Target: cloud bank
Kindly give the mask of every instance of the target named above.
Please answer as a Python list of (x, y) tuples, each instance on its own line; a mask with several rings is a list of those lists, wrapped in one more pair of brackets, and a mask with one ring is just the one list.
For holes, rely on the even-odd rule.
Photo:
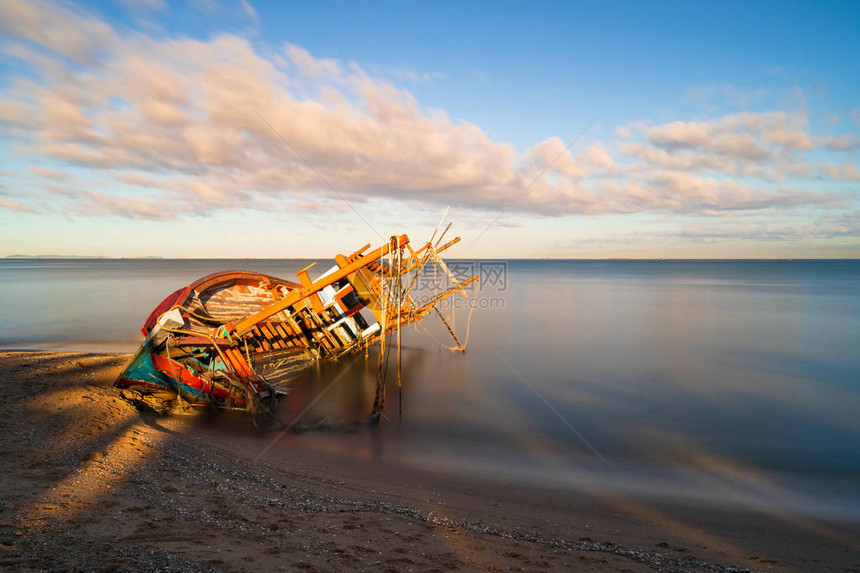
[[(516, 199), (513, 210), (545, 216), (584, 214), (679, 213), (710, 216), (812, 207), (844, 208), (844, 193), (818, 191), (815, 181), (858, 181), (858, 170), (852, 156), (820, 165), (808, 160), (822, 150), (852, 153), (858, 139), (811, 133), (806, 109), (725, 115), (697, 121), (620, 126), (618, 141), (565, 148), (567, 142), (553, 136), (523, 151), (488, 136), (479, 126), (422, 107), (411, 93), (370, 75), (356, 63), (316, 57), (301, 47), (287, 43), (273, 51), (256, 47), (246, 38), (224, 34), (204, 40), (181, 37), (153, 37), (136, 30), (115, 28), (97, 16), (69, 5), (40, 1), (7, 0), (0, 4), (0, 30), (6, 37), (2, 53), (20, 64), (22, 71), (8, 79), (0, 94), (0, 126), (15, 156), (37, 164), (30, 169), (44, 192), (72, 203), (76, 212), (155, 220), (244, 208), (270, 210), (286, 205), (310, 213), (329, 208), (338, 200), (329, 185), (353, 202), (380, 197), (412, 203), (451, 204), (482, 211), (500, 211)], [(99, 186), (64, 180), (62, 165), (87, 169)], [(34, 210), (25, 196), (6, 196), (0, 209)], [(241, 2), (250, 19), (258, 18), (250, 3)], [(552, 162), (547, 174), (534, 180)]]

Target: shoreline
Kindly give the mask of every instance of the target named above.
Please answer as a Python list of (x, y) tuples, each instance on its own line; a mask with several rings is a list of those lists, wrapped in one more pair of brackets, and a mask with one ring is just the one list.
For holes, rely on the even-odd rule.
[(71, 353), (86, 355), (114, 355), (131, 356), (144, 338), (142, 336), (140, 342), (108, 344), (104, 343), (95, 343), (45, 342), (35, 343), (31, 342), (19, 345), (13, 343), (0, 345), (0, 353), (18, 352), (23, 353), (44, 353), (48, 352)]
[(0, 565), (14, 569), (92, 569), (104, 564), (122, 570), (173, 569), (183, 571), (263, 569), (349, 570), (371, 568), (397, 571), (583, 569), (599, 571), (788, 570), (848, 571), (860, 569), (860, 525), (670, 502), (655, 502), (625, 497), (596, 485), (588, 493), (484, 480), (344, 457), (303, 447), (300, 435), (278, 441), (264, 458), (254, 461), (273, 437), (230, 428), (242, 423), (240, 415), (163, 417), (139, 414), (110, 387), (128, 354), (88, 352), (1, 350), (0, 354), (2, 425), (0, 443), (3, 477), (0, 481)]

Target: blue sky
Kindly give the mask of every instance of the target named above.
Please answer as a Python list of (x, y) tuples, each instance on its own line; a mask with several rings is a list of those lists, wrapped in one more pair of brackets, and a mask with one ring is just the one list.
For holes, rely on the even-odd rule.
[[(456, 255), (468, 257), (860, 257), (860, 174), (856, 164), (860, 139), (860, 74), (856, 74), (860, 5), (851, 2), (669, 3), (278, 3), (202, 0), (174, 5), (158, 1), (80, 4), (2, 0), (0, 4), (0, 254), (82, 254), (115, 256), (250, 257), (328, 256), (403, 230), (419, 241), (431, 232), (447, 205), (465, 245)], [(599, 119), (567, 151), (564, 147), (599, 115)], [(506, 208), (505, 215), (485, 234), (484, 229)]]

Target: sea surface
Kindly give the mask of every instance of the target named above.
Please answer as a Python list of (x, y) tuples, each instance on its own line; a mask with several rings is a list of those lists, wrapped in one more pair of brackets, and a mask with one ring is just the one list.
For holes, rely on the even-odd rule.
[[(326, 429), (285, 435), (281, 442), (436, 471), (459, 473), (511, 482), (696, 500), (705, 503), (746, 506), (773, 512), (860, 521), (860, 261), (615, 261), (510, 260), (506, 261), (452, 261), (455, 275), (480, 274), (481, 284), (444, 307), (461, 341), (468, 339), (465, 354), (448, 350), (455, 343), (436, 316), (403, 330), (402, 391), (396, 387), (397, 365), (392, 359), (387, 372), (386, 418), (378, 429), (361, 423), (370, 411), (378, 370), (376, 349), (307, 372), (280, 405), (283, 420)], [(142, 339), (139, 329), (149, 312), (168, 294), (210, 272), (232, 269), (253, 270), (289, 279), (310, 260), (62, 260), (0, 260), (0, 347), (133, 351)], [(415, 296), (432, 287), (422, 276)], [(311, 273), (329, 268), (331, 261), (321, 261)]]

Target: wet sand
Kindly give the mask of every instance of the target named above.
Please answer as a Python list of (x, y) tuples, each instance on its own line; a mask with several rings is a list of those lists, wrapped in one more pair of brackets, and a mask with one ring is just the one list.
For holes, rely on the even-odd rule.
[(588, 492), (562, 491), (439, 474), (310, 451), (297, 440), (281, 441), (258, 461), (256, 457), (277, 435), (251, 432), (238, 415), (160, 417), (140, 413), (120, 398), (110, 385), (129, 355), (58, 352), (0, 351), (0, 568), (15, 570), (237, 571), (270, 570), (350, 571), (547, 570), (630, 571), (661, 570), (860, 571), (860, 524), (813, 521), (803, 518), (629, 498), (602, 489), (598, 483)]

